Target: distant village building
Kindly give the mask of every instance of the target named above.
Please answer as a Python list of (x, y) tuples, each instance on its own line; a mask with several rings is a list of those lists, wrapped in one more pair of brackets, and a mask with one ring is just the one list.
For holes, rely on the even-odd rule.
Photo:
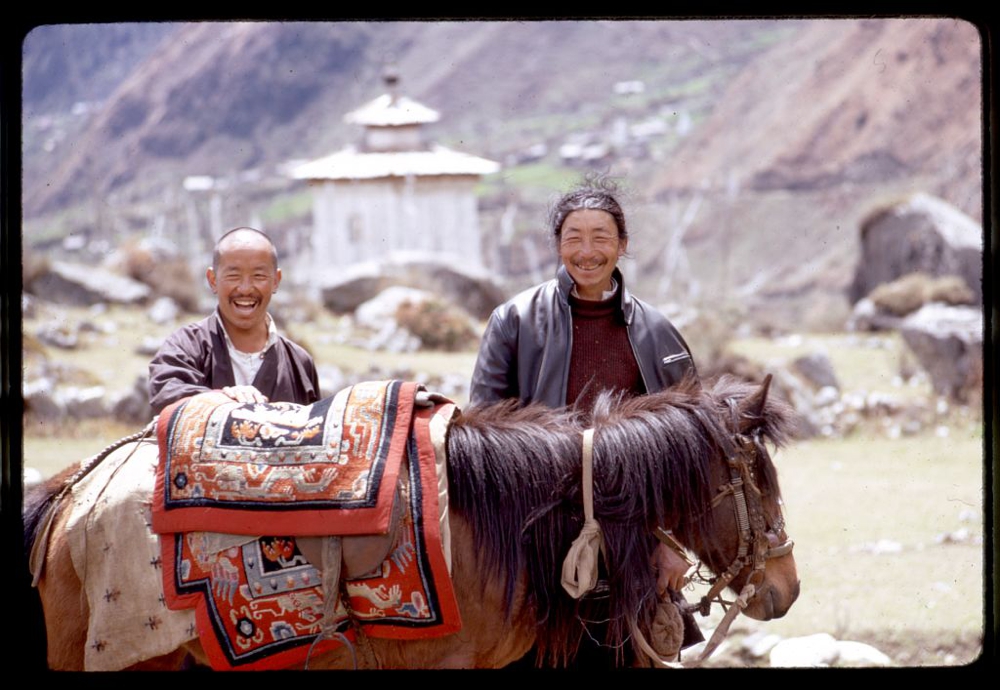
[(349, 146), (329, 156), (293, 167), (291, 177), (309, 182), (314, 189), (312, 243), (309, 261), (311, 273), (321, 281), (330, 268), (346, 267), (363, 262), (388, 260), (401, 254), (429, 254), (467, 268), (483, 267), (477, 205), (474, 189), (481, 176), (499, 171), (499, 163), (426, 142), (422, 126), (439, 120), (439, 113), (397, 93), (398, 77), (389, 72), (384, 79), (389, 91), (345, 116), (345, 121), (364, 126), (362, 144)]

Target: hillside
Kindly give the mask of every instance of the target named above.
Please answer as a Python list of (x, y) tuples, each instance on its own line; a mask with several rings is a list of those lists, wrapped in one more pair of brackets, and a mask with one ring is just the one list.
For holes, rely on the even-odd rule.
[(845, 296), (858, 254), (858, 226), (870, 212), (918, 190), (938, 195), (977, 220), (982, 220), (982, 106), (980, 98), (980, 37), (973, 25), (953, 20), (903, 19), (890, 21), (817, 21), (788, 40), (776, 44), (733, 79), (708, 118), (671, 153), (671, 164), (654, 173), (650, 186), (656, 198), (676, 206), (698, 203), (698, 212), (684, 232), (691, 275), (699, 276), (701, 293), (736, 301), (760, 317), (822, 328), (841, 323), (849, 306)]
[[(482, 226), (503, 259), (494, 269), (515, 288), (546, 272), (547, 250), (539, 227), (548, 198), (588, 166), (626, 176), (636, 235), (633, 279), (648, 298), (666, 303), (738, 303), (745, 316), (785, 314), (784, 321), (835, 324), (847, 307), (843, 294), (855, 260), (857, 223), (874, 208), (913, 191), (929, 191), (981, 219), (980, 37), (973, 25), (950, 19), (837, 20), (449, 22), (240, 22), (163, 25), (160, 40), (147, 54), (131, 53), (135, 67), (108, 93), (108, 71), (122, 69), (117, 53), (93, 39), (91, 96), (77, 82), (65, 89), (98, 106), (73, 118), (61, 113), (62, 135), (57, 137), (45, 108), (66, 107), (53, 93), (50, 66), (67, 61), (25, 59), (26, 84), (46, 72), (48, 89), (25, 89), (24, 204), (26, 244), (99, 231), (119, 244), (122, 234), (185, 223), (178, 199), (185, 175), (258, 181), (230, 191), (225, 222), (240, 223), (264, 216), (271, 230), (310, 223), (304, 194), (277, 171), (288, 160), (318, 157), (356, 140), (360, 132), (342, 122), (342, 115), (381, 92), (380, 71), (390, 60), (399, 66), (405, 93), (443, 113), (431, 134), (442, 143), (504, 162), (505, 169), (481, 187)], [(590, 163), (563, 160), (559, 147), (573, 141), (611, 142), (642, 126), (656, 133), (611, 146), (609, 154)], [(62, 30), (47, 45), (41, 32), (33, 48), (50, 52), (85, 51)], [(545, 153), (526, 162), (522, 152), (541, 145)], [(635, 93), (616, 93), (621, 83), (642, 84)]]
[(755, 190), (814, 190), (849, 183), (879, 183), (906, 176), (933, 175), (937, 186), (928, 191), (947, 198), (969, 215), (981, 220), (981, 151), (982, 105), (979, 90), (980, 37), (973, 25), (956, 20), (903, 19), (892, 21), (817, 21), (792, 40), (780, 43), (758, 59), (769, 69), (745, 69), (729, 86), (708, 120), (674, 152), (674, 164), (665, 168), (653, 184), (658, 189), (681, 189), (737, 183)]
[[(516, 147), (519, 131), (544, 129), (536, 121), (549, 119), (556, 131), (580, 126), (580, 120), (600, 119), (612, 104), (612, 84), (623, 79), (652, 79), (649, 87), (664, 91), (713, 59), (715, 71), (748, 55), (774, 27), (752, 23), (601, 22), (225, 23), (180, 24), (120, 85), (72, 144), (41, 156), (26, 155), (25, 210), (32, 215), (71, 205), (97, 190), (104, 195), (139, 184), (146, 188), (194, 172), (218, 176), (257, 166), (273, 166), (291, 158), (314, 157), (357, 137), (357, 133), (341, 121), (341, 115), (380, 92), (380, 70), (387, 59), (398, 62), (406, 92), (446, 114), (447, 138), (460, 139), (487, 156)], [(715, 40), (723, 47), (708, 49)], [(26, 71), (27, 83), (36, 78)]]

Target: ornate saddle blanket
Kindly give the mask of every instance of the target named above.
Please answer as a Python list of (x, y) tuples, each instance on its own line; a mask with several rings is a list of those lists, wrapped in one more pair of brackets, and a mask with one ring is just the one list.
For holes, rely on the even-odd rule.
[[(170, 609), (194, 608), (200, 639), (215, 669), (264, 669), (289, 667), (354, 638), (359, 629), (373, 638), (417, 639), (454, 633), (462, 627), (448, 571), (447, 532), (439, 499), (447, 494), (432, 436), (435, 424), (449, 421), (455, 405), (415, 406), (418, 384), (387, 381), (359, 384), (307, 407), (288, 403), (240, 404), (214, 392), (192, 397), (162, 411), (158, 432), (160, 451), (152, 509), (153, 528), (160, 534), (165, 601)], [(384, 559), (370, 571), (339, 583), (339, 592), (331, 601), (323, 585), (331, 581), (330, 563), (315, 563), (304, 547), (311, 536), (385, 534), (393, 525), (393, 516), (400, 520)]]
[(240, 404), (215, 391), (177, 402), (160, 413), (158, 427), (161, 461), (154, 494), (153, 525), (157, 532), (180, 532), (209, 529), (223, 533), (259, 535), (263, 523), (270, 534), (331, 535), (383, 533), (387, 530), (398, 473), (406, 451), (417, 384), (389, 381), (361, 383), (308, 406), (291, 403)]

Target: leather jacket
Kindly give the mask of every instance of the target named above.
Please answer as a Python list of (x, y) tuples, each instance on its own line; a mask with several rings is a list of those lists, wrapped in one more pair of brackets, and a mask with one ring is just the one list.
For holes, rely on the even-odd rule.
[[(572, 319), (569, 297), (574, 282), (564, 266), (559, 266), (556, 278), (520, 293), (494, 310), (484, 332), (470, 386), (470, 404), (495, 402), (506, 398), (518, 398), (522, 403), (539, 402), (555, 408), (565, 406), (572, 342)], [(633, 296), (625, 289), (620, 271), (616, 268), (613, 275), (619, 286), (620, 308), (626, 324), (629, 338), (647, 393), (657, 392), (678, 382), (689, 372), (696, 376), (694, 361), (686, 343), (675, 327), (655, 308)]]

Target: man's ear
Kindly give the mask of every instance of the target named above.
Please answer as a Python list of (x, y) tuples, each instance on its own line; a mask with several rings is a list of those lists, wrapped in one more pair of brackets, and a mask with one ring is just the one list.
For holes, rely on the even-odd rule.
[(618, 256), (619, 258), (625, 255), (627, 248), (628, 242), (628, 238), (621, 238), (619, 245)]
[(276, 268), (275, 273), (275, 277), (272, 292), (276, 291), (281, 281), (282, 273), (280, 268)]
[(206, 268), (206, 279), (213, 293), (217, 293), (216, 278), (214, 270), (212, 267)]

